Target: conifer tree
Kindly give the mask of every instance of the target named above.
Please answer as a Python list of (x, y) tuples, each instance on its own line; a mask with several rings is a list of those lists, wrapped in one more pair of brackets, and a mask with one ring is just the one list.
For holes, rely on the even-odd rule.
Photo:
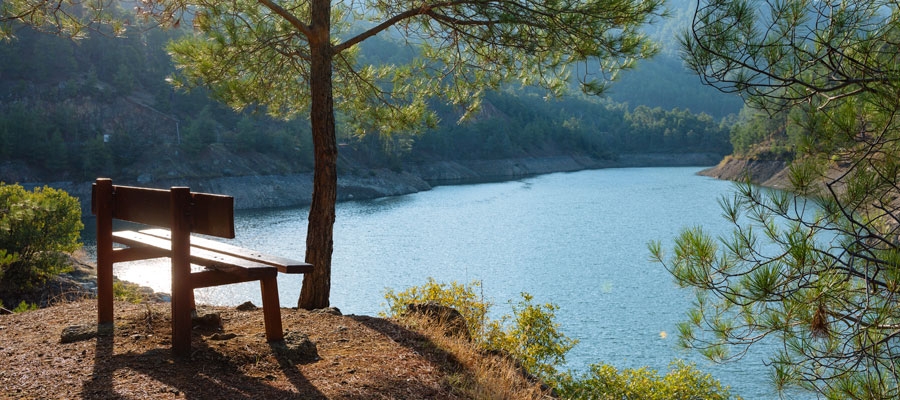
[(834, 398), (897, 398), (900, 394), (900, 290), (900, 242), (897, 235), (900, 224), (900, 157), (898, 124), (900, 73), (900, 11), (895, 2), (807, 0), (783, 2), (700, 0), (692, 26), (682, 39), (686, 62), (708, 84), (726, 92), (741, 93), (752, 107), (772, 115), (790, 112), (790, 123), (798, 137), (790, 177), (791, 193), (761, 189), (748, 183), (740, 184), (733, 197), (722, 199), (723, 214), (734, 226), (732, 235), (715, 240), (700, 228), (689, 229), (676, 239), (672, 256), (664, 255), (658, 243), (651, 245), (654, 256), (670, 270), (680, 285), (696, 289), (696, 305), (679, 329), (683, 344), (698, 349), (715, 361), (741, 356), (748, 346), (767, 341), (778, 349), (770, 360), (776, 387), (798, 386)]

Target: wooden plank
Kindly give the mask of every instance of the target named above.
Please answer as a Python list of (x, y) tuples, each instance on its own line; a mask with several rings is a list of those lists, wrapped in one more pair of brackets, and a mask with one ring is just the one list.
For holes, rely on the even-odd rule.
[(162, 227), (171, 227), (171, 217), (170, 190), (143, 188), (115, 185), (113, 189), (113, 218), (143, 224)]
[[(218, 286), (230, 284), (254, 281), (260, 279), (254, 278), (247, 278), (235, 275), (228, 272), (211, 269), (200, 271), (192, 272), (190, 278), (190, 284), (192, 288), (200, 288)], [(277, 276), (273, 269), (272, 271), (273, 276)]]
[(192, 201), (191, 215), (192, 221), (191, 231), (195, 233), (225, 238), (235, 238), (234, 221), (234, 199), (230, 196), (202, 193), (191, 193)]
[[(171, 222), (172, 214), (170, 200), (170, 190), (115, 185), (113, 189), (113, 218), (153, 226), (171, 228)], [(190, 204), (186, 206), (189, 210), (188, 214), (190, 219), (190, 232), (226, 238), (234, 238), (234, 199), (230, 196), (202, 193), (190, 193), (191, 199)]]
[[(278, 271), (272, 266), (200, 248), (192, 247), (190, 251), (190, 262), (194, 264), (229, 272), (253, 280), (268, 276)], [(117, 231), (112, 234), (115, 241), (124, 245), (137, 247), (149, 246), (171, 252), (171, 242), (167, 239), (132, 231)]]
[(113, 263), (134, 261), (165, 257), (169, 257), (169, 251), (149, 246), (140, 246), (142, 247), (132, 246), (134, 247), (122, 248), (117, 248), (113, 249)]
[[(191, 236), (191, 247), (204, 249), (251, 261), (269, 265), (276, 267), (280, 273), (311, 273), (314, 266), (308, 263), (282, 257), (264, 254), (257, 251), (195, 236)], [(146, 229), (139, 232), (149, 235), (170, 240), (171, 234), (168, 230), (162, 229)]]

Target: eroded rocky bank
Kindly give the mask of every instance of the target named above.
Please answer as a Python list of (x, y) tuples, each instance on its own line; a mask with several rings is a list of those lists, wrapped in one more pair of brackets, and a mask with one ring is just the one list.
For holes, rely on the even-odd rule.
[(714, 167), (700, 171), (699, 175), (711, 177), (724, 180), (743, 181), (749, 176), (751, 182), (761, 186), (780, 189), (787, 189), (789, 184), (788, 171), (789, 162), (781, 160), (757, 160), (732, 158), (732, 156), (727, 156)]
[[(696, 166), (714, 165), (721, 159), (720, 155), (709, 153), (690, 153), (686, 154), (636, 154), (622, 155), (613, 160), (600, 159), (584, 156), (565, 156), (486, 160), (471, 160), (443, 161), (403, 166), (401, 171), (386, 169), (358, 169), (350, 173), (339, 174), (338, 201), (369, 199), (407, 194), (430, 190), (433, 186), (520, 179), (525, 177), (556, 172), (568, 172), (591, 169), (627, 167)], [(166, 188), (173, 186), (189, 186), (194, 191), (232, 195), (235, 199), (235, 208), (242, 209), (300, 206), (309, 205), (312, 192), (312, 172), (281, 175), (229, 176), (206, 178), (176, 178), (137, 182), (115, 181), (119, 184)], [(46, 185), (65, 190), (83, 201), (85, 215), (89, 215), (91, 182), (53, 182)], [(43, 183), (23, 184), (32, 187)]]

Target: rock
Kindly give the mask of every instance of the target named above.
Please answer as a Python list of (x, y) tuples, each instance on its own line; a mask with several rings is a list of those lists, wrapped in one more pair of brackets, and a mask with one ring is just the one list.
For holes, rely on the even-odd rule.
[(236, 307), (236, 310), (241, 311), (253, 311), (258, 309), (258, 307), (251, 302), (249, 301), (248, 301), (241, 304)]
[(63, 329), (60, 339), (60, 343), (69, 343), (88, 340), (98, 336), (106, 336), (112, 334), (114, 328), (112, 323), (102, 324), (103, 325), (91, 324), (72, 325)]
[(700, 171), (699, 175), (711, 177), (725, 180), (742, 181), (748, 176), (752, 183), (767, 187), (786, 189), (789, 182), (786, 172), (789, 167), (789, 163), (781, 160), (765, 160), (743, 159), (731, 157), (727, 157), (715, 167)]
[(212, 335), (211, 335), (209, 339), (212, 340), (218, 341), (229, 340), (234, 338), (238, 336), (234, 333), (216, 333)]
[(319, 360), (316, 344), (305, 334), (299, 332), (289, 331), (285, 333), (283, 341), (270, 343), (270, 345), (277, 357), (286, 359), (294, 364), (309, 363)]
[(471, 337), (466, 320), (459, 311), (453, 308), (430, 301), (423, 304), (414, 303), (407, 306), (407, 314), (417, 314), (430, 319), (443, 328), (444, 334), (453, 337), (460, 337), (470, 341)]
[(220, 314), (216, 313), (211, 313), (209, 314), (205, 314), (201, 316), (192, 316), (192, 324), (196, 327), (217, 329), (222, 327), (222, 322)]
[(341, 311), (336, 307), (327, 307), (327, 308), (312, 310), (313, 313), (327, 314), (339, 316), (342, 315)]

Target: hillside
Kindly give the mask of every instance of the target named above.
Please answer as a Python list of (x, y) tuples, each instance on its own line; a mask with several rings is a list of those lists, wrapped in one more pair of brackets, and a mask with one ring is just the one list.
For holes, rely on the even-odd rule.
[(9, 315), (0, 307), (0, 353), (5, 365), (0, 370), (0, 398), (7, 399), (157, 399), (190, 398), (247, 399), (377, 399), (392, 398), (447, 399), (494, 398), (539, 399), (550, 397), (546, 389), (523, 373), (507, 358), (482, 352), (463, 338), (447, 335), (441, 324), (410, 313), (398, 319), (342, 314), (335, 308), (314, 311), (281, 309), (286, 342), (274, 345), (266, 344), (262, 310), (248, 302), (236, 308), (199, 305), (192, 338), (192, 353), (186, 358), (175, 358), (171, 351), (171, 310), (165, 294), (156, 294), (143, 287), (131, 292), (140, 303), (133, 303), (120, 298), (115, 301), (115, 323), (111, 327), (97, 327), (97, 303), (91, 291), (95, 281), (94, 265), (81, 254), (72, 259), (75, 270), (54, 279), (25, 300), (40, 304), (44, 308)]
[(241, 311), (229, 308), (200, 306), (200, 314), (220, 314), (221, 326), (201, 326), (194, 331), (191, 355), (187, 358), (174, 358), (170, 350), (169, 305), (165, 303), (134, 304), (117, 302), (115, 329), (81, 338), (62, 335), (63, 331), (81, 327), (96, 334), (96, 301), (85, 299), (30, 312), (0, 316), (0, 352), (4, 360), (4, 368), (0, 369), (0, 397), (11, 399), (122, 399), (224, 398), (235, 399), (365, 399), (404, 398), (452, 399), (483, 398), (489, 394), (495, 398), (537, 399), (550, 397), (538, 384), (523, 377), (508, 360), (480, 353), (460, 339), (449, 338), (412, 320), (402, 321), (360, 316), (343, 316), (334, 311), (281, 310), (287, 338), (283, 346), (265, 344), (261, 310)]
[[(206, 89), (177, 90), (165, 81), (176, 72), (164, 46), (189, 31), (184, 29), (133, 31), (140, 34), (118, 37), (98, 35), (76, 42), (18, 27), (15, 40), (0, 43), (0, 94), (0, 182), (38, 184), (51, 183), (82, 192), (98, 176), (110, 177), (119, 182), (155, 186), (182, 184), (218, 191), (227, 182), (263, 177), (274, 186), (297, 186), (296, 193), (307, 193), (304, 176), (312, 171), (312, 146), (308, 122), (302, 118), (286, 121), (269, 118), (262, 107), (250, 107), (238, 113), (213, 100)], [(460, 124), (462, 110), (435, 99), (431, 104), (440, 119), (437, 127), (419, 132), (399, 132), (389, 136), (376, 131), (361, 137), (338, 116), (339, 174), (345, 180), (345, 198), (406, 193), (438, 183), (507, 179), (539, 173), (608, 166), (634, 165), (632, 154), (714, 154), (713, 159), (730, 152), (728, 123), (703, 111), (701, 104), (722, 104), (706, 94), (683, 97), (688, 80), (669, 80), (660, 77), (683, 73), (683, 68), (670, 58), (647, 70), (656, 82), (670, 82), (666, 90), (685, 102), (680, 108), (666, 109), (577, 96), (547, 100), (543, 92), (529, 88), (508, 87), (486, 93), (480, 113)], [(378, 37), (363, 44), (361, 61), (374, 64), (397, 61), (396, 56), (416, 54), (402, 42)], [(630, 87), (650, 81), (639, 77), (617, 89), (619, 93), (647, 93)], [(247, 206), (282, 205), (265, 199)], [(269, 196), (296, 198), (294, 190)]]

